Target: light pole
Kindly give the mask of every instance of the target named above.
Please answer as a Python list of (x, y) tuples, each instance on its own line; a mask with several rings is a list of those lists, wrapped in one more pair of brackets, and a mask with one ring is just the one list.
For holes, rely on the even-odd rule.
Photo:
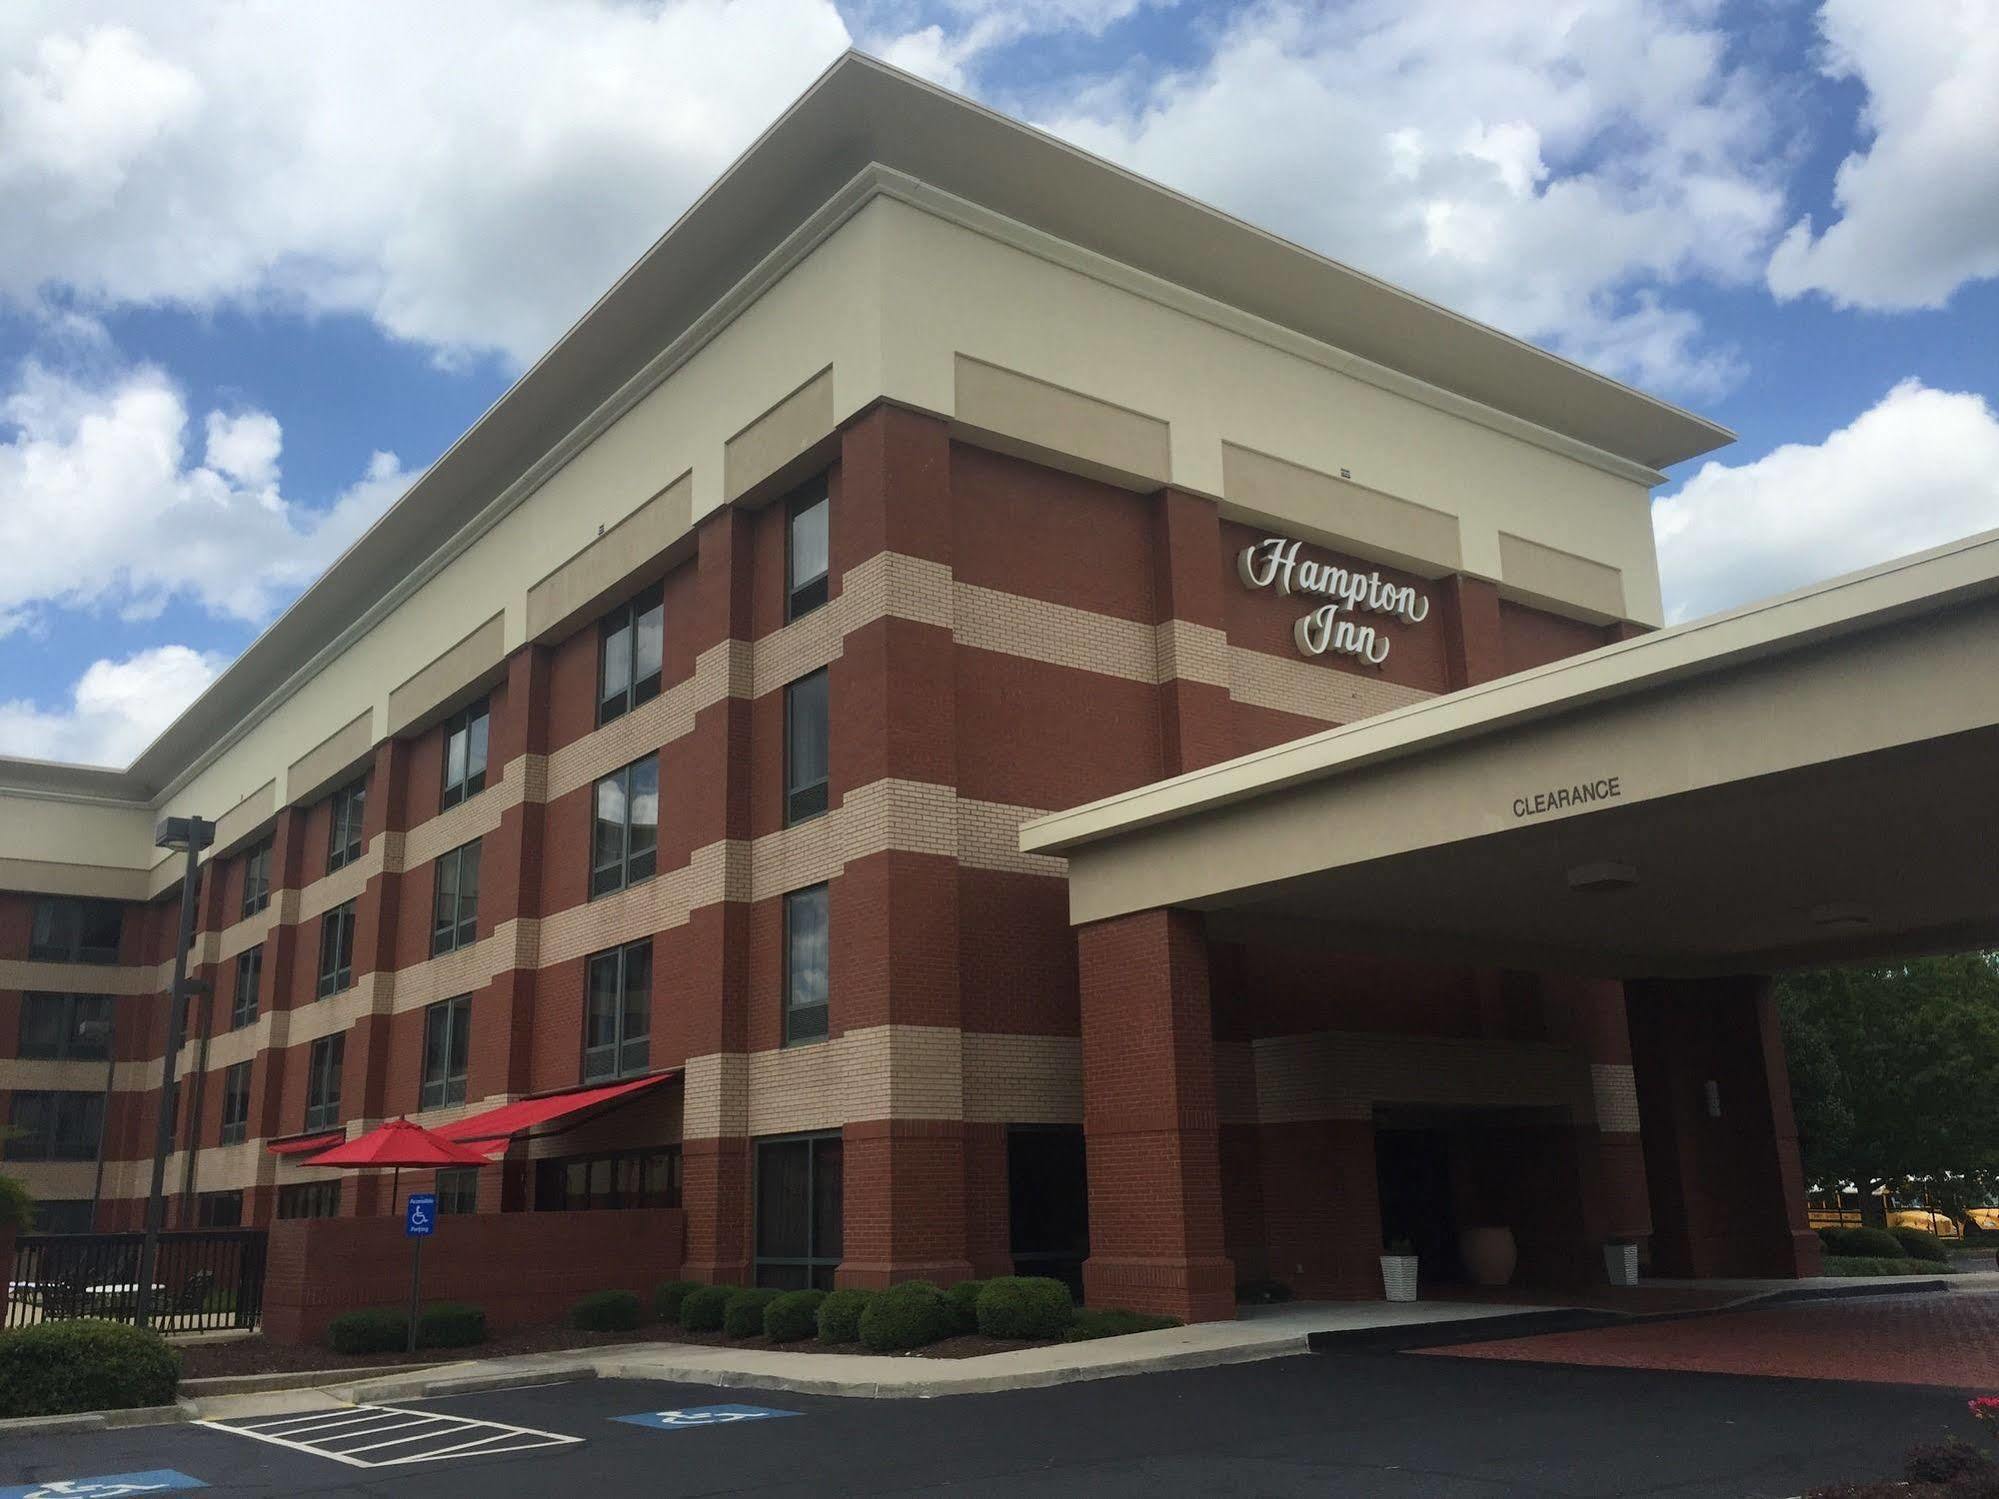
[(98, 1215), (101, 1203), (105, 1161), (116, 1068), (115, 1025), (114, 1020), (93, 1020), (79, 1024), (78, 1031), (94, 1040), (101, 1037), (105, 1043), (106, 1057), (105, 1081), (98, 1130), (99, 1138), (96, 1160), (89, 1232), (98, 1232)]
[(213, 841), (214, 825), (197, 816), (163, 818), (155, 830), (156, 847), (185, 850), (182, 899), (156, 1128), (155, 1146), (135, 1302), (135, 1325), (148, 1327), (164, 1203), (163, 1195), (166, 1158), (171, 1146), (173, 1121), (166, 1106), (172, 1089), (182, 1034), (183, 1011), (188, 994), (187, 964), (196, 910), (199, 853)]

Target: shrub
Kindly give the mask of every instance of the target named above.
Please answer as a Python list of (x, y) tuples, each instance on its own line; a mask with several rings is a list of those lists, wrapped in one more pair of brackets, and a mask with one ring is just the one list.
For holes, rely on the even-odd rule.
[[(400, 1308), (368, 1308), (342, 1314), (334, 1318), (327, 1329), (327, 1344), (338, 1353), (402, 1352), (408, 1347), (408, 1314)], [(483, 1308), (465, 1303), (436, 1303), (422, 1307), (418, 1318), (418, 1348), (448, 1348), (472, 1346), (485, 1341), (488, 1335)]]
[(1931, 1231), (1910, 1227), (1897, 1227), (1889, 1231), (1900, 1247), (1900, 1251), (1905, 1257), (1948, 1265), (1950, 1259), (1949, 1251), (1939, 1237)]
[(857, 1341), (860, 1336), (859, 1326), (863, 1314), (878, 1293), (872, 1289), (848, 1288), (834, 1291), (821, 1303), (817, 1317), (818, 1341), (829, 1344), (843, 1344)]
[(1983, 1450), (1958, 1438), (1950, 1438), (1940, 1444), (1911, 1446), (1905, 1454), (1904, 1475), (1912, 1483), (1947, 1484), (1959, 1479), (1985, 1476), (1993, 1473), (1993, 1463)]
[(796, 1342), (816, 1333), (818, 1312), (828, 1293), (816, 1290), (798, 1290), (778, 1294), (764, 1309), (763, 1332), (772, 1343)]
[(643, 1320), (640, 1298), (632, 1291), (611, 1289), (589, 1293), (577, 1301), (570, 1310), (569, 1322), (574, 1329), (589, 1331), (630, 1331), (638, 1328)]
[(180, 1370), (180, 1355), (156, 1332), (103, 1321), (79, 1320), (33, 1325), (0, 1334), (0, 1417), (7, 1418), (167, 1405), (174, 1401)]
[(696, 1332), (720, 1331), (723, 1327), (728, 1301), (739, 1288), (732, 1286), (702, 1285), (687, 1293), (681, 1302), (680, 1313), (680, 1326), (687, 1331)]
[(767, 1307), (781, 1293), (772, 1289), (753, 1288), (737, 1290), (725, 1304), (723, 1331), (730, 1337), (752, 1337), (762, 1335), (764, 1328), (764, 1314)]
[(931, 1282), (911, 1281), (895, 1285), (877, 1294), (861, 1314), (859, 1330), (862, 1343), (873, 1352), (891, 1352), (921, 1347), (952, 1335), (955, 1327), (952, 1310), (943, 1292)]
[(978, 1296), (989, 1282), (982, 1280), (965, 1280), (954, 1284), (946, 1290), (945, 1295), (951, 1307), (956, 1332), (963, 1334), (975, 1333), (978, 1329), (976, 1306)]
[(979, 1296), (977, 1306), (979, 1331), (989, 1337), (1004, 1339), (1050, 1339), (1062, 1337), (1074, 1317), (1074, 1304), (1068, 1287), (1062, 1281), (1040, 1277), (1010, 1277), (991, 1280)]
[(1236, 1288), (1236, 1299), (1239, 1304), (1258, 1305), (1282, 1304), (1291, 1300), (1291, 1289), (1283, 1282), (1269, 1278), (1256, 1278), (1240, 1282)]
[(673, 1325), (679, 1322), (682, 1304), (687, 1294), (699, 1288), (700, 1283), (682, 1280), (665, 1283), (656, 1288), (654, 1295), (654, 1312), (657, 1320), (666, 1324)]
[(1894, 1235), (1883, 1229), (1868, 1227), (1847, 1227), (1820, 1230), (1820, 1236), (1828, 1253), (1844, 1257), (1903, 1258), (1905, 1251)]
[(0, 1176), (0, 1232), (10, 1228), (19, 1231), (28, 1231), (33, 1223), (35, 1203), (32, 1193), (22, 1181), (12, 1177)]
[(1177, 1327), (1183, 1325), (1178, 1319), (1168, 1316), (1145, 1314), (1120, 1308), (1106, 1309), (1086, 1309), (1077, 1310), (1071, 1324), (1063, 1334), (1063, 1341), (1074, 1342)]
[(1823, 1261), (1822, 1273), (1829, 1276), (1842, 1277), (1885, 1276), (1935, 1276), (1946, 1272), (1944, 1268), (1930, 1262), (1899, 1257), (1883, 1258), (1827, 1255)]
[(451, 1348), (472, 1346), (485, 1342), (488, 1336), (485, 1313), (480, 1306), (464, 1303), (442, 1302), (425, 1306), (421, 1309), (418, 1324), (418, 1347)]

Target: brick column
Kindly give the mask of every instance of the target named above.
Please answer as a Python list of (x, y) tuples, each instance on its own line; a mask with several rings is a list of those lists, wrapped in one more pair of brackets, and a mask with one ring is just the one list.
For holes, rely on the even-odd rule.
[(1646, 1174), (1651, 1202), (1653, 1271), (1664, 1276), (1804, 1276), (1819, 1272), (1821, 1246), (1807, 1225), (1797, 1138), (1778, 1016), (1767, 978), (1732, 977), (1707, 980), (1649, 980), (1626, 983), (1626, 996)]
[(1166, 774), (1175, 775), (1230, 758), (1234, 751), (1231, 729), (1226, 630), (1222, 589), (1224, 568), (1217, 507), (1212, 501), (1169, 488), (1157, 495), (1153, 549), (1155, 598), (1161, 680), (1162, 750)]
[[(520, 1094), (532, 1091), (531, 1069), (536, 988), (534, 969), (509, 965), (473, 997), (472, 1051), (469, 1059), (468, 1098), (475, 1100), (501, 1093)], [(546, 803), (538, 798), (518, 801), (502, 813), (499, 827), (482, 841), (477, 932), (482, 941), (498, 932), (520, 930), (516, 923), (537, 921), (541, 913), (541, 864), (544, 844)], [(500, 712), (490, 727), (489, 766), (509, 766), (523, 757), (539, 767), (548, 753), (550, 661), (547, 648), (530, 644), (510, 657)], [(530, 787), (541, 777), (521, 766)]]
[[(832, 567), (844, 576), (890, 554), (919, 561), (886, 568), (887, 587), (921, 589), (927, 603), (947, 610), (944, 623), (920, 621), (897, 609), (848, 633), (829, 671), (831, 799), (848, 814), (884, 818), (918, 786), (956, 791), (955, 663), (948, 586), (938, 601), (931, 579), (947, 579), (953, 561), (949, 432), (939, 419), (881, 404), (844, 430), (833, 517)], [(900, 1095), (896, 1073), (934, 1084), (936, 1071), (957, 1061), (954, 1036), (940, 1049), (939, 1034), (960, 1028), (958, 868), (955, 856), (888, 847), (848, 861), (830, 888), (832, 959), (831, 1025), (835, 1035), (891, 1026), (889, 1098)], [(888, 1118), (848, 1118), (844, 1132), (842, 1285), (881, 1286), (918, 1277), (948, 1284), (972, 1274), (967, 1235), (966, 1139), (963, 1118), (897, 1114)]]
[(1497, 588), (1491, 581), (1456, 573), (1439, 581), (1438, 592), (1443, 608), (1447, 675), (1451, 691), (1505, 676), (1502, 627)]
[(1234, 1273), (1224, 1245), (1207, 942), (1197, 915), (1175, 910), (1151, 910), (1084, 926), (1078, 932), (1082, 1036), (1092, 1253), (1084, 1268), (1086, 1301), (1205, 1321), (1232, 1318)]
[[(372, 1007), (349, 1030), (344, 1045), (341, 1110), (342, 1121), (390, 1115), (388, 1081), (393, 1070), (387, 1058), (394, 1043), (389, 996), (381, 986), (395, 968), (403, 875), (385, 870), (369, 878), (357, 900), (353, 966), (355, 984), (376, 984)], [(382, 834), (407, 828), (407, 770), (412, 742), (390, 738), (375, 746), (362, 830), (369, 845)], [(360, 1173), (343, 1196), (343, 1215), (364, 1216), (394, 1211), (390, 1196), (393, 1178), (377, 1173)], [(318, 961), (316, 952), (303, 955), (308, 964)]]

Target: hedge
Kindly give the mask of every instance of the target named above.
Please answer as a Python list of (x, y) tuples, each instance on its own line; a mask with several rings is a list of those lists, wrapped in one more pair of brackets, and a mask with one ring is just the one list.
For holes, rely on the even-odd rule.
[(42, 1323), (0, 1334), (0, 1417), (8, 1418), (172, 1405), (180, 1375), (180, 1355), (156, 1332), (93, 1319)]
[[(334, 1318), (327, 1328), (327, 1344), (338, 1353), (399, 1352), (408, 1346), (408, 1312), (399, 1308), (368, 1308), (342, 1314)], [(488, 1335), (484, 1311), (476, 1305), (441, 1302), (423, 1306), (418, 1317), (418, 1348), (449, 1348), (471, 1346), (486, 1341)]]
[(739, 1288), (727, 1285), (702, 1285), (687, 1293), (682, 1300), (680, 1308), (680, 1327), (691, 1332), (722, 1331), (728, 1302)]
[(1077, 1342), (1141, 1332), (1162, 1330), (1183, 1325), (1178, 1319), (1168, 1316), (1145, 1314), (1121, 1308), (1105, 1309), (1081, 1309), (1077, 1311), (1071, 1324), (1062, 1335), (1065, 1342)]
[(759, 1337), (764, 1331), (764, 1314), (767, 1307), (781, 1293), (773, 1289), (752, 1288), (735, 1290), (725, 1305), (723, 1330), (730, 1337)]
[(1833, 1227), (1819, 1230), (1819, 1235), (1827, 1252), (1838, 1257), (1903, 1258), (1906, 1252), (1895, 1236), (1884, 1229), (1869, 1227)]
[(948, 1287), (945, 1294), (951, 1305), (956, 1331), (962, 1334), (969, 1334), (978, 1332), (976, 1304), (978, 1296), (990, 1282), (985, 1280), (965, 1280)]
[(638, 1329), (644, 1320), (639, 1295), (629, 1290), (608, 1289), (586, 1294), (572, 1306), (569, 1316), (570, 1325), (577, 1330), (594, 1331), (628, 1331)]
[(1826, 1255), (1823, 1261), (1822, 1273), (1829, 1276), (1845, 1277), (1868, 1276), (1935, 1276), (1946, 1272), (1931, 1262), (1902, 1257), (1882, 1257)]
[(880, 1292), (865, 1308), (859, 1321), (860, 1341), (872, 1352), (893, 1352), (921, 1347), (952, 1335), (956, 1327), (952, 1310), (942, 1290), (925, 1280), (900, 1283)]
[(1074, 1305), (1068, 1286), (1061, 1281), (1042, 1277), (1008, 1277), (989, 1281), (977, 1301), (978, 1330), (988, 1337), (1004, 1339), (1052, 1339), (1062, 1337), (1074, 1318)]
[(827, 1298), (827, 1293), (817, 1290), (798, 1290), (778, 1294), (764, 1309), (763, 1332), (772, 1343), (795, 1342), (815, 1335), (819, 1308)]
[(683, 1300), (691, 1292), (700, 1288), (701, 1283), (681, 1280), (665, 1283), (656, 1288), (654, 1295), (654, 1311), (657, 1321), (671, 1325), (679, 1324)]
[(858, 1341), (860, 1322), (867, 1308), (878, 1293), (872, 1289), (846, 1288), (831, 1292), (820, 1305), (817, 1320), (817, 1335), (820, 1342), (830, 1344), (842, 1344)]
[(1931, 1231), (1912, 1227), (1897, 1227), (1888, 1231), (1900, 1246), (1903, 1254), (1910, 1258), (1945, 1264), (1950, 1263), (1950, 1253), (1940, 1238)]

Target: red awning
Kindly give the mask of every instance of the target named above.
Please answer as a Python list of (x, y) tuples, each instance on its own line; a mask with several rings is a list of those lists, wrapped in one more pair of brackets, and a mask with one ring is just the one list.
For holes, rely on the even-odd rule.
[(286, 1156), (306, 1154), (325, 1150), (345, 1140), (345, 1131), (335, 1131), (274, 1142), (267, 1145), (269, 1153)]
[(434, 1132), (446, 1139), (494, 1154), (502, 1152), (511, 1138), (531, 1128), (647, 1090), (681, 1075), (675, 1070), (620, 1083), (519, 1100), (439, 1128)]

